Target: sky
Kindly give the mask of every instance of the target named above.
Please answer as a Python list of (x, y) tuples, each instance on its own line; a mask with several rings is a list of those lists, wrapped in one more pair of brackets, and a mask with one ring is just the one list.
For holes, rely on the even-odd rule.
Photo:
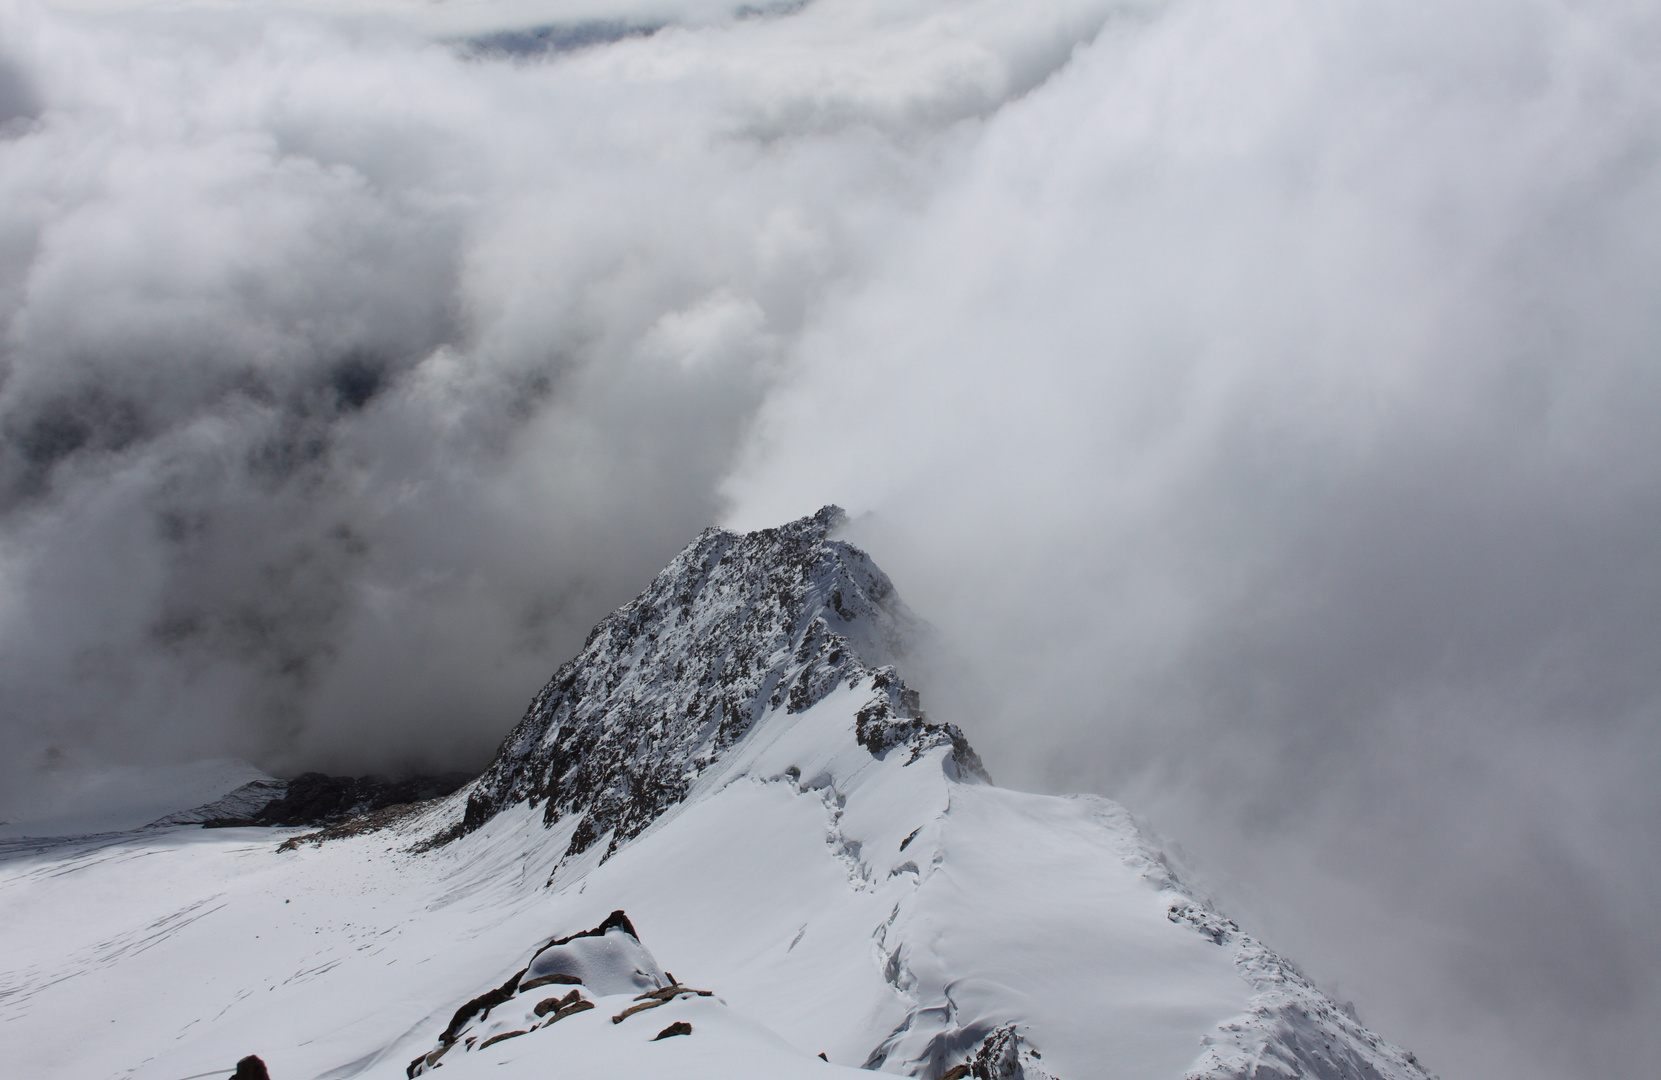
[(1661, 1048), (1661, 452), (1661, 11), (1634, 0), (827, 0), (740, 8), (711, 0), (550, 0), (235, 4), (0, 0), (0, 817), (102, 769), (238, 756), (278, 774), (479, 767), (554, 668), (706, 524), (761, 528), (833, 503), (937, 636), (914, 672), (932, 716), (960, 722), (1003, 784), (1115, 796), (1180, 849), (1226, 907), (1448, 1080), (1644, 1077)]

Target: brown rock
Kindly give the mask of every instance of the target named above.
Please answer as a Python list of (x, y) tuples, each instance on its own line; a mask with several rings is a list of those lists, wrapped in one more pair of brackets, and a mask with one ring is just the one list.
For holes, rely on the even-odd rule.
[(482, 1050), (496, 1043), (519, 1036), (526, 1034), (527, 1030), (516, 1030), (495, 1035), (487, 1039), (480, 1043), (477, 1049)]
[(555, 1015), (556, 1019), (562, 1019), (570, 1015), (595, 1008), (594, 1002), (583, 1000), (579, 1000), (567, 1006), (562, 1007)]
[(519, 981), (527, 972), (528, 968), (518, 972), (500, 987), (471, 1000), (457, 1010), (449, 1025), (439, 1037), (439, 1041), (446, 1044), (454, 1042), (461, 1031), (476, 1013), (482, 1013), (480, 1020), (488, 1018), (491, 1009), (513, 997), (519, 990)]
[(520, 993), (552, 984), (573, 985), (581, 985), (581, 980), (577, 976), (561, 973), (555, 973), (528, 980), (519, 987)]
[(681, 995), (712, 996), (713, 992), (706, 990), (697, 990), (681, 984), (675, 984), (670, 986), (652, 990), (637, 996), (634, 1001), (644, 1001), (650, 999), (657, 999), (661, 1001), (667, 1001)]
[(612, 1018), (613, 1024), (618, 1023), (636, 1013), (657, 1007), (667, 1003), (667, 999), (653, 999), (631, 1006)]
[(563, 997), (549, 997), (538, 1003), (533, 1010), (536, 1016), (544, 1016), (551, 1012), (564, 1009), (580, 1000), (580, 991), (574, 990)]

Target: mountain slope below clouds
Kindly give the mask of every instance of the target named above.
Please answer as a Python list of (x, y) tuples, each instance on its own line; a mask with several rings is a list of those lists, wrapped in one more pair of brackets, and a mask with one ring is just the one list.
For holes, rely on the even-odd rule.
[[(1120, 807), (1098, 797), (1054, 798), (990, 786), (958, 732), (923, 719), (895, 669), (910, 618), (867, 557), (830, 537), (838, 515), (831, 511), (758, 535), (706, 532), (637, 600), (603, 622), (578, 658), (555, 675), (481, 781), (438, 806), (378, 831), (279, 852), (265, 829), (170, 830), (9, 852), (0, 863), (0, 906), (8, 968), (0, 977), (0, 1018), (23, 1074), (177, 1079), (260, 1053), (278, 1078), (397, 1077), (446, 1069), (445, 1076), (828, 1077), (847, 1066), (922, 1077), (1309, 1078), (1316, 1080), (1423, 1080), (1428, 1074), (1181, 885)], [(536, 985), (535, 963), (549, 941), (603, 926), (615, 910), (627, 911), (640, 982)]]
[(770, 710), (795, 714), (813, 706), (837, 686), (870, 674), (870, 698), (859, 708), (857, 737), (874, 754), (904, 743), (915, 751), (950, 742), (957, 765), (981, 775), (981, 764), (955, 727), (926, 724), (915, 712), (915, 700), (892, 667), (915, 620), (899, 600), (892, 584), (861, 550), (829, 538), (844, 519), (840, 508), (827, 507), (790, 525), (740, 536), (718, 529), (706, 530), (665, 569), (641, 595), (597, 625), (579, 655), (560, 669), (535, 699), (469, 797), (463, 828), (476, 829), (507, 804), (541, 802), (549, 826), (572, 813), (581, 815), (566, 854), (576, 855), (604, 836), (608, 855), (683, 798), (698, 775)]
[(54, 798), (23, 813), (11, 811), (12, 821), (0, 823), (0, 838), (48, 837), (134, 829), (175, 814), (187, 814), (193, 809), (219, 800), (249, 784), (279, 783), (245, 762), (231, 759), (216, 759), (163, 767), (125, 766), (85, 772), (68, 767), (61, 771)]

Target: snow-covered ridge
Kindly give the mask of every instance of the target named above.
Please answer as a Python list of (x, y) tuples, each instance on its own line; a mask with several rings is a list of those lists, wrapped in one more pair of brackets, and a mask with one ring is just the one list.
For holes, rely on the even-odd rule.
[(905, 745), (914, 753), (949, 742), (957, 767), (985, 778), (980, 761), (956, 727), (927, 723), (894, 667), (916, 620), (899, 600), (890, 579), (859, 549), (829, 536), (845, 519), (840, 508), (829, 506), (785, 526), (741, 535), (711, 527), (684, 549), (641, 595), (596, 625), (580, 653), (560, 668), (531, 704), (469, 796), (461, 830), (474, 831), (509, 804), (543, 804), (546, 825), (582, 814), (565, 854), (577, 855), (604, 838), (608, 855), (686, 797), (691, 784), (770, 708), (799, 713), (821, 701), (833, 689), (871, 675), (871, 695), (857, 712), (858, 741), (874, 755)]
[(215, 800), (190, 809), (177, 811), (157, 819), (148, 827), (157, 828), (177, 825), (204, 824), (228, 820), (249, 823), (261, 811), (273, 802), (285, 798), (290, 782), (275, 777), (252, 780)]
[(260, 828), (156, 828), (27, 846), (0, 844), (0, 1023), (10, 1024), (16, 1073), (160, 1080), (205, 1074), (257, 1052), (280, 1080), (395, 1080), (442, 1071), (443, 1080), (542, 1080), (550, 1075), (641, 1080), (834, 1080), (855, 1070), (945, 1080), (1429, 1080), (1429, 1073), (1178, 879), (1165, 856), (1122, 807), (1100, 796), (1044, 796), (993, 787), (957, 730), (925, 721), (894, 666), (913, 620), (865, 554), (829, 538), (840, 513), (833, 509), (749, 536), (706, 531), (635, 601), (608, 618), (541, 694), (476, 787), (368, 823), (302, 836)]

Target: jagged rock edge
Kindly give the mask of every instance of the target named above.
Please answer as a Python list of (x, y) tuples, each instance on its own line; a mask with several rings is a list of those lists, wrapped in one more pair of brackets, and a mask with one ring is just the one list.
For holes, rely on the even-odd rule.
[[(902, 654), (904, 631), (915, 623), (885, 574), (857, 547), (829, 537), (846, 519), (839, 508), (831, 506), (779, 528), (742, 534), (707, 528), (643, 592), (595, 626), (578, 655), (559, 667), (503, 742), (492, 765), (460, 794), (466, 800), (461, 819), (415, 846), (426, 851), (481, 827), (509, 805), (543, 805), (545, 827), (579, 814), (562, 861), (608, 839), (601, 861), (686, 797), (698, 776), (744, 736), (768, 710), (805, 711), (839, 686), (870, 677), (873, 697), (856, 713), (855, 737), (875, 758), (909, 747), (908, 765), (936, 746), (950, 746), (948, 766), (959, 779), (990, 780), (977, 754), (957, 727), (928, 721), (893, 664), (882, 662)], [(654, 662), (661, 667), (644, 681), (636, 676)], [(674, 671), (660, 670), (672, 658)]]

